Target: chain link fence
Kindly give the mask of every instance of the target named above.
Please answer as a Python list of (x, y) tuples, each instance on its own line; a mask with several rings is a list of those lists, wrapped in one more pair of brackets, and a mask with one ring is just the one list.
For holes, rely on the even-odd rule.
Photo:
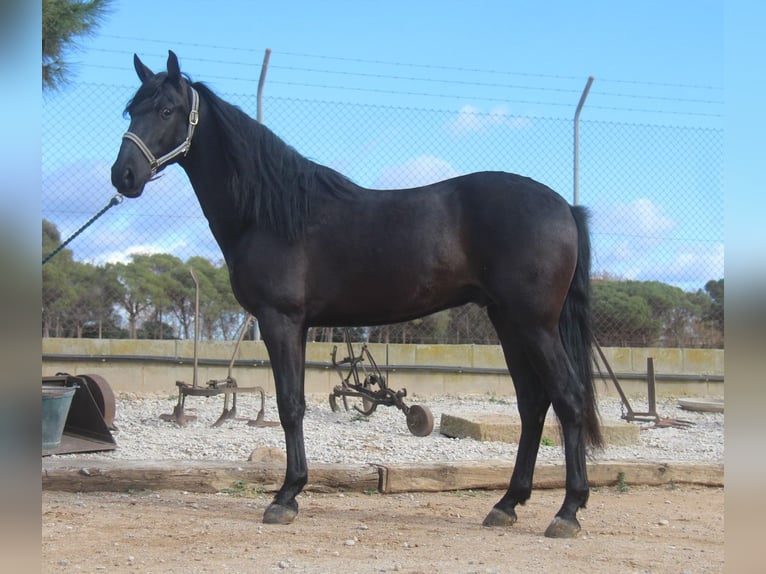
[[(582, 120), (580, 130), (580, 202), (591, 210), (595, 328), (601, 345), (723, 347), (723, 256), (722, 129), (592, 122)], [(195, 268), (200, 286), (200, 337), (232, 340), (245, 316), (231, 295), (223, 261), (183, 170), (172, 165), (136, 200), (127, 200), (105, 213), (43, 267), (43, 336), (96, 337), (189, 338), (194, 330), (194, 284), (188, 268)], [(411, 187), (474, 171), (499, 170), (519, 173), (541, 181), (572, 201), (573, 120), (517, 116), (505, 107), (486, 112), (469, 106), (453, 111), (401, 108), (316, 101), (264, 98), (264, 123), (305, 156), (337, 169), (361, 185), (374, 188)], [(120, 114), (136, 88), (87, 84), (78, 89), (87, 96), (45, 102), (43, 110), (42, 189), (43, 255), (48, 254), (108, 203), (113, 195), (109, 171), (128, 123)], [(482, 309), (468, 305), (404, 324), (349, 330), (351, 338), (385, 342), (497, 344), (496, 336)], [(256, 96), (221, 94), (255, 118)], [(311, 340), (341, 340), (344, 330), (311, 329)]]

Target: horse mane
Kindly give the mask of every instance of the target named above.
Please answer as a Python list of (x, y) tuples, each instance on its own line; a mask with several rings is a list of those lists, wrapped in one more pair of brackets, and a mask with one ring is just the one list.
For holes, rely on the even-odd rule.
[(225, 191), (232, 197), (238, 215), (243, 225), (253, 224), (266, 227), (290, 242), (302, 237), (312, 211), (312, 206), (320, 195), (327, 194), (337, 197), (347, 197), (361, 189), (343, 175), (332, 169), (314, 162), (304, 157), (265, 126), (257, 122), (238, 107), (223, 100), (202, 82), (191, 84), (206, 102), (214, 124), (219, 132), (218, 142), (226, 165)]

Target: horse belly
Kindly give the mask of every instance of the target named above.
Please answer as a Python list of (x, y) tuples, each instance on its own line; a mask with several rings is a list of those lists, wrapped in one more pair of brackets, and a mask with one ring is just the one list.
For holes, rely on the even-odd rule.
[(337, 271), (336, 276), (322, 287), (317, 287), (307, 300), (314, 298), (314, 306), (309, 318), (310, 322), (323, 325), (368, 325), (401, 322), (481, 298), (475, 281), (462, 261), (455, 261), (457, 254), (453, 252), (450, 262), (442, 261), (440, 265), (432, 265), (409, 258), (398, 258), (393, 265), (371, 259), (361, 266), (348, 265)]

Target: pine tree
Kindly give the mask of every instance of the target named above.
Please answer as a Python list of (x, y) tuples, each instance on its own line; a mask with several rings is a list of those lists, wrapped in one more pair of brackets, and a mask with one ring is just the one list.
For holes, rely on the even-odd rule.
[(42, 84), (43, 90), (53, 90), (58, 89), (67, 82), (70, 72), (65, 59), (68, 51), (76, 46), (76, 38), (93, 34), (107, 12), (111, 0), (43, 0), (42, 5)]

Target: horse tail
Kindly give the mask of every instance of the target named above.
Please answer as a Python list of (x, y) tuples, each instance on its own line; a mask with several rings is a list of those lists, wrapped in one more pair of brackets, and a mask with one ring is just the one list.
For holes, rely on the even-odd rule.
[(572, 206), (571, 211), (577, 227), (578, 237), (578, 256), (575, 270), (561, 314), (559, 328), (563, 344), (575, 374), (576, 380), (582, 387), (585, 397), (583, 417), (586, 444), (596, 448), (604, 447), (593, 377), (593, 350), (590, 277), (591, 257), (588, 211), (583, 206)]

